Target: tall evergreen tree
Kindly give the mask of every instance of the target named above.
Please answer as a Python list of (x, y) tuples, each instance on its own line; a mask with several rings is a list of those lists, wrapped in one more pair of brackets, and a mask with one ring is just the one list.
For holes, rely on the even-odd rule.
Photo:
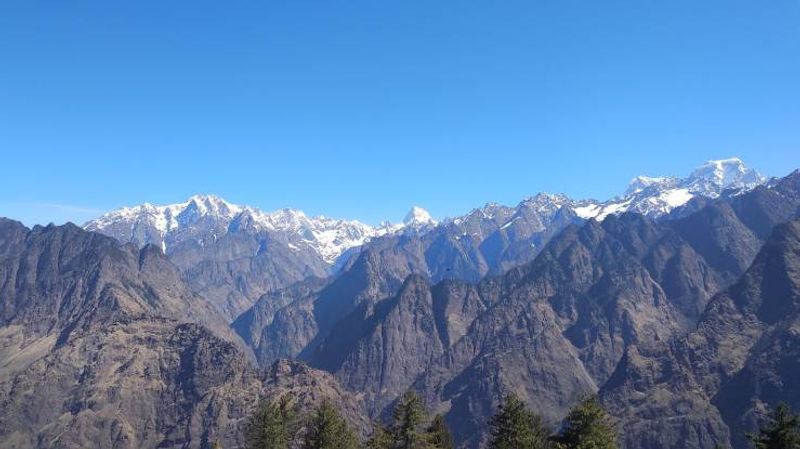
[(401, 397), (394, 410), (393, 415), (393, 424), (391, 429), (392, 445), (392, 449), (425, 449), (426, 443), (421, 427), (426, 419), (426, 414), (422, 400), (416, 393), (409, 391)]
[(367, 449), (390, 449), (392, 446), (392, 437), (390, 433), (384, 426), (379, 423), (376, 423), (372, 434), (366, 445)]
[(541, 417), (530, 411), (516, 395), (509, 394), (501, 405), (499, 411), (490, 419), (491, 437), (488, 448), (493, 449), (544, 449), (548, 447), (548, 433)]
[(433, 449), (453, 449), (453, 442), (451, 433), (447, 427), (443, 416), (437, 414), (433, 419), (431, 423), (426, 430), (427, 441), (429, 446)]
[(781, 403), (770, 413), (769, 422), (759, 430), (758, 435), (749, 434), (748, 439), (752, 442), (754, 449), (800, 449), (800, 416), (793, 414), (790, 408), (786, 404)]
[(572, 409), (567, 416), (561, 433), (555, 440), (568, 449), (618, 449), (616, 430), (610, 418), (600, 404), (596, 397), (591, 397)]
[(353, 431), (335, 407), (330, 402), (325, 401), (313, 412), (308, 421), (303, 443), (303, 449), (358, 449), (358, 441)]
[(247, 449), (287, 449), (295, 430), (294, 413), (287, 399), (283, 399), (277, 403), (269, 401), (262, 402), (249, 421), (245, 431), (245, 444)]

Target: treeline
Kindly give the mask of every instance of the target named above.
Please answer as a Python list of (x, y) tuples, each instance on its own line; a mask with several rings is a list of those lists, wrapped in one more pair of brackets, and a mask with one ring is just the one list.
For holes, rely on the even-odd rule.
[(488, 446), (491, 449), (614, 449), (618, 448), (616, 430), (610, 418), (600, 405), (596, 398), (592, 397), (575, 406), (566, 417), (560, 431), (554, 434), (546, 425), (541, 417), (529, 410), (519, 398), (513, 395), (507, 395), (497, 414), (489, 420), (491, 436)]
[[(245, 434), (245, 440), (247, 449), (437, 449), (454, 449), (453, 439), (442, 415), (430, 416), (419, 396), (413, 392), (408, 392), (399, 399), (393, 411), (391, 423), (387, 426), (376, 422), (370, 438), (362, 445), (357, 435), (337, 409), (329, 402), (324, 402), (309, 414), (300, 415), (287, 399), (276, 402), (264, 402), (250, 419)], [(496, 449), (616, 449), (616, 433), (608, 417), (593, 397), (575, 407), (566, 418), (565, 424), (559, 433), (551, 435), (542, 418), (531, 412), (517, 396), (509, 395), (505, 399), (498, 412), (490, 421), (491, 435), (488, 448)]]
[(312, 449), (355, 449), (360, 448), (359, 440), (356, 434), (336, 408), (328, 400), (322, 403), (308, 415), (300, 415), (288, 399), (285, 397), (277, 402), (264, 401), (251, 418), (245, 431), (245, 444), (248, 449), (285, 449), (298, 447)]
[(747, 435), (754, 449), (800, 449), (800, 415), (794, 414), (786, 404), (780, 403), (770, 413), (766, 424), (760, 428), (757, 433), (752, 433)]
[[(409, 391), (399, 399), (392, 415), (392, 422), (387, 426), (376, 422), (370, 438), (363, 444), (342, 415), (330, 402), (324, 402), (307, 415), (300, 415), (288, 400), (263, 403), (249, 421), (245, 435), (246, 449), (453, 449), (453, 439), (442, 415), (428, 415), (421, 398), (415, 393)], [(611, 419), (601, 406), (596, 397), (591, 397), (571, 409), (558, 431), (554, 433), (539, 415), (535, 414), (516, 396), (508, 394), (489, 423), (490, 434), (485, 446), (489, 449), (618, 449), (617, 432)], [(756, 433), (747, 435), (754, 449), (800, 449), (800, 416), (793, 414), (787, 405), (780, 404), (770, 413), (768, 422)]]

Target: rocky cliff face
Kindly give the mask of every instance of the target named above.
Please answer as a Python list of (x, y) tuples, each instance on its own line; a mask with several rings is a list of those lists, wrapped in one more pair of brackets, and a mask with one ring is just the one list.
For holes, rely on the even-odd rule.
[(112, 320), (118, 317), (139, 317), (156, 316), (189, 320), (202, 323), (222, 336), (234, 341), (238, 340), (215, 310), (206, 300), (195, 294), (183, 283), (179, 272), (157, 248), (149, 246), (139, 249), (132, 245), (122, 245), (114, 239), (95, 233), (87, 232), (73, 225), (38, 227), (29, 230), (16, 221), (0, 219), (1, 256), (0, 269), (1, 288), (0, 316), (4, 325), (23, 326), (35, 336), (63, 331), (62, 339), (68, 339), (70, 331), (92, 324), (93, 320)]
[[(627, 356), (637, 349), (677, 341), (692, 332), (708, 311), (707, 304), (714, 295), (731, 285), (748, 269), (773, 226), (796, 217), (800, 209), (797, 173), (770, 187), (760, 187), (748, 193), (722, 197), (690, 212), (657, 222), (636, 214), (611, 215), (601, 223), (592, 220), (580, 225), (569, 225), (546, 245), (534, 261), (474, 284), (451, 279), (432, 285), (428, 277), (415, 274), (426, 262), (420, 236), (403, 236), (402, 244), (381, 239), (370, 245), (333, 282), (273, 313), (260, 342), (271, 342), (297, 335), (300, 328), (306, 332), (297, 346), (282, 340), (279, 345), (318, 367), (333, 372), (346, 387), (363, 393), (371, 414), (381, 414), (405, 388), (418, 388), (437, 411), (445, 412), (458, 440), (471, 446), (480, 442), (487, 420), (504, 394), (512, 389), (554, 424), (573, 403), (613, 382)], [(261, 353), (263, 363), (280, 354)], [(656, 438), (642, 429), (637, 438)], [(682, 388), (678, 376), (674, 388)]]
[[(287, 286), (250, 290), (261, 269), (228, 267), (232, 263), (254, 263), (248, 236), (234, 233), (175, 242), (169, 260), (157, 246), (138, 247), (72, 226), (27, 228), (15, 222), (0, 219), (0, 447), (209, 447), (216, 440), (235, 448), (245, 418), (259, 400), (290, 393), (302, 408), (331, 396), (363, 435), (368, 418), (382, 415), (408, 387), (420, 391), (431, 408), (445, 414), (459, 442), (473, 448), (485, 437), (486, 422), (505, 393), (513, 390), (553, 424), (584, 395), (597, 392), (622, 425), (625, 448), (707, 448), (730, 442), (743, 448), (743, 435), (778, 398), (800, 407), (797, 386), (800, 223), (800, 172), (751, 190), (695, 199), (658, 221), (638, 214), (610, 214), (602, 221), (582, 219), (556, 196), (539, 196), (515, 207), (488, 206), (460, 219), (435, 224), (419, 211), (409, 218), (417, 225), (372, 240), (343, 260), (337, 277), (311, 277)], [(238, 278), (236, 290), (261, 295), (257, 303), (234, 322), (234, 335), (218, 312), (219, 298), (208, 300), (201, 295)], [(654, 188), (678, 188), (665, 181), (640, 180), (629, 196)], [(187, 285), (188, 274), (203, 265), (209, 256), (229, 268), (209, 268)], [(242, 341), (251, 347), (266, 373), (254, 367)], [(292, 267), (273, 253), (264, 253), (265, 262)], [(202, 245), (202, 258), (191, 248), (181, 257), (180, 245)], [(276, 359), (298, 357), (311, 366)]]
[[(568, 211), (543, 203), (536, 207), (528, 203), (515, 209), (498, 207), (490, 214), (485, 211), (476, 211), (457, 224), (440, 225), (424, 234), (409, 232), (377, 238), (353, 252), (339, 274), (323, 287), (285, 289), (273, 294), (266, 295), (234, 322), (233, 326), (247, 341), (259, 342), (253, 347), (261, 363), (268, 363), (279, 357), (299, 357), (311, 359), (319, 343), (325, 339), (337, 321), (347, 316), (359, 305), (370, 308), (377, 302), (394, 297), (408, 276), (412, 274), (435, 280), (454, 279), (478, 280), (489, 272), (531, 259), (551, 236), (569, 224), (581, 221)], [(282, 307), (275, 311), (275, 296), (283, 298), (278, 302)], [(507, 220), (512, 220), (512, 225), (499, 229)], [(542, 196), (540, 200), (549, 204), (550, 198)]]
[(331, 376), (294, 363), (280, 362), (265, 374), (257, 370), (234, 335), (216, 313), (216, 309), (195, 294), (182, 282), (179, 271), (154, 247), (138, 248), (70, 225), (28, 228), (8, 220), (0, 220), (0, 411), (0, 446), (10, 448), (129, 448), (152, 447), (209, 448), (217, 440), (227, 447), (238, 447), (242, 425), (259, 400), (290, 393), (301, 407), (329, 398), (346, 410), (349, 418), (364, 431), (365, 421), (360, 402), (344, 393)]
[[(603, 390), (605, 400), (616, 414), (623, 417), (622, 426), (627, 445), (648, 448), (685, 447), (704, 447), (731, 442), (734, 447), (746, 448), (745, 432), (756, 425), (768, 407), (773, 407), (779, 402), (786, 402), (795, 407), (800, 406), (800, 391), (797, 379), (799, 355), (797, 350), (800, 332), (800, 223), (796, 221), (777, 227), (751, 266), (740, 280), (713, 299), (695, 330), (673, 343), (630, 348), (613, 379)], [(648, 434), (645, 445), (631, 436)]]

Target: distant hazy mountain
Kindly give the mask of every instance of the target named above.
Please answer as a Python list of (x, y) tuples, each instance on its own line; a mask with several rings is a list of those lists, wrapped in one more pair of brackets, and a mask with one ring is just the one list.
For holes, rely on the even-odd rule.
[(607, 215), (635, 211), (656, 219), (697, 197), (716, 198), (726, 189), (746, 190), (764, 182), (764, 178), (737, 159), (709, 162), (697, 169), (687, 179), (635, 177), (624, 195), (608, 201), (573, 200), (563, 195), (539, 194), (524, 200), (515, 207), (490, 204), (462, 216), (438, 222), (424, 209), (414, 206), (401, 224), (384, 223), (376, 228), (354, 220), (338, 220), (325, 217), (308, 217), (302, 211), (287, 209), (270, 212), (233, 204), (213, 195), (195, 196), (182, 203), (163, 206), (144, 205), (116, 210), (86, 224), (85, 229), (100, 232), (137, 245), (152, 244), (159, 246), (180, 268), (193, 290), (206, 296), (231, 320), (248, 308), (262, 295), (311, 277), (324, 277), (337, 272), (367, 243), (382, 237), (398, 239), (420, 237), (425, 265), (419, 272), (435, 280), (454, 278), (475, 281), (488, 274), (499, 273), (535, 257), (549, 238), (571, 223), (590, 218), (601, 220)]
[[(163, 206), (144, 205), (116, 210), (89, 222), (84, 226), (87, 230), (98, 231), (138, 245), (153, 244), (160, 246), (168, 255), (176, 246), (192, 240), (202, 246), (207, 246), (229, 232), (270, 233), (284, 237), (283, 243), (292, 251), (310, 250), (331, 265), (341, 253), (351, 247), (361, 245), (368, 239), (386, 232), (384, 228), (374, 228), (357, 221), (336, 220), (322, 216), (308, 218), (301, 210), (283, 209), (267, 213), (251, 207), (235, 205), (213, 195), (197, 195), (182, 203)], [(412, 218), (431, 219), (422, 211), (416, 209)]]
[(738, 157), (724, 160), (710, 161), (695, 169), (687, 178), (638, 176), (631, 181), (624, 195), (602, 203), (592, 201), (580, 202), (574, 210), (580, 217), (601, 220), (608, 215), (631, 211), (653, 218), (660, 217), (685, 204), (696, 197), (716, 198), (726, 190), (746, 191), (764, 183), (766, 179), (756, 171), (747, 167)]
[(86, 224), (84, 229), (100, 232), (137, 245), (153, 244), (161, 248), (184, 273), (191, 287), (211, 300), (231, 320), (263, 294), (313, 276), (324, 277), (330, 274), (332, 265), (343, 252), (372, 238), (391, 232), (423, 229), (436, 224), (424, 210), (415, 207), (409, 214), (406, 223), (375, 228), (357, 221), (337, 220), (325, 217), (309, 217), (299, 210), (284, 209), (268, 213), (250, 207), (235, 205), (213, 195), (193, 196), (184, 203), (162, 206), (144, 205), (116, 210)]

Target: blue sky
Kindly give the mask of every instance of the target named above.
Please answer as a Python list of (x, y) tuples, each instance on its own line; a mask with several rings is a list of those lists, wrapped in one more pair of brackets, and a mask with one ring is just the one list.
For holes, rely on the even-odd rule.
[(400, 219), (411, 204), (420, 204), (439, 217), (459, 214), (491, 200), (511, 204), (541, 190), (602, 199), (620, 193), (634, 174), (683, 175), (707, 159), (738, 156), (767, 175), (782, 175), (800, 166), (800, 1), (788, 1), (434, 1), (102, 1), (7, 1), (0, 3), (0, 214), (31, 223), (83, 221), (104, 210), (146, 202), (178, 202), (195, 193), (216, 193), (231, 201), (270, 209), (291, 206), (313, 213), (375, 221)]

